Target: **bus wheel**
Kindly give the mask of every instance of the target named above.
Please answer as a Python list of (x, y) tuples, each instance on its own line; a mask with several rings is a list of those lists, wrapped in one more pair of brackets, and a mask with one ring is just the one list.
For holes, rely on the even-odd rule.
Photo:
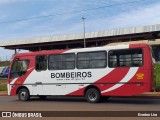
[(86, 98), (88, 102), (92, 103), (96, 103), (100, 101), (100, 94), (98, 90), (94, 88), (89, 88), (91, 89), (88, 89), (85, 95)]
[(20, 89), (18, 93), (18, 97), (20, 101), (28, 101), (30, 97), (29, 92), (26, 88), (21, 88), (23, 89)]

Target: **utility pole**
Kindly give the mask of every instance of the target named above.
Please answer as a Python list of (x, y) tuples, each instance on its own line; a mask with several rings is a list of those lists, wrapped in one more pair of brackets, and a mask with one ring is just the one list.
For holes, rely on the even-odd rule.
[(85, 36), (85, 19), (87, 18), (82, 17), (83, 25), (84, 33), (84, 37), (83, 35), (84, 39), (84, 49), (86, 47), (86, 43)]

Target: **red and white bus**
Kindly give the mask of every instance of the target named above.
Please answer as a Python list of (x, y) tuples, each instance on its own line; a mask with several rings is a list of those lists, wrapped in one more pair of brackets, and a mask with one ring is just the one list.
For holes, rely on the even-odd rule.
[(39, 96), (40, 98), (44, 98), (47, 96), (55, 95), (72, 96), (85, 96), (88, 102), (93, 102), (91, 103), (99, 102), (102, 97), (119, 96), (131, 96), (154, 90), (155, 86), (155, 61), (152, 55), (151, 48), (146, 44), (130, 44), (128, 45), (124, 45), (108, 46), (88, 48), (75, 49), (65, 50), (57, 50), (43, 51), (24, 53), (15, 54), (15, 55), (11, 63), (11, 67), (9, 76), (8, 91), (8, 95), (17, 95), (21, 101), (27, 101), (30, 97), (35, 96)]

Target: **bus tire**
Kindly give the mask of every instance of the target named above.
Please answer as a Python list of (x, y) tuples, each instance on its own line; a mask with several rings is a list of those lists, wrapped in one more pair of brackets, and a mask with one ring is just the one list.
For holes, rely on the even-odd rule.
[(21, 88), (23, 89), (20, 89), (18, 93), (18, 97), (20, 101), (28, 101), (30, 97), (29, 91), (25, 88)]
[(87, 90), (85, 96), (87, 101), (91, 103), (98, 103), (100, 100), (100, 96), (101, 98), (100, 94), (98, 90), (94, 88), (91, 88)]

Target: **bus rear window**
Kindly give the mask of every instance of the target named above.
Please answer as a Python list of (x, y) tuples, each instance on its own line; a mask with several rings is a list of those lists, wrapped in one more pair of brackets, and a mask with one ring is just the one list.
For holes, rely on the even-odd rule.
[(143, 60), (143, 54), (142, 49), (128, 49), (124, 50), (124, 49), (122, 50), (113, 50), (109, 51), (109, 67), (137, 67), (142, 66)]

